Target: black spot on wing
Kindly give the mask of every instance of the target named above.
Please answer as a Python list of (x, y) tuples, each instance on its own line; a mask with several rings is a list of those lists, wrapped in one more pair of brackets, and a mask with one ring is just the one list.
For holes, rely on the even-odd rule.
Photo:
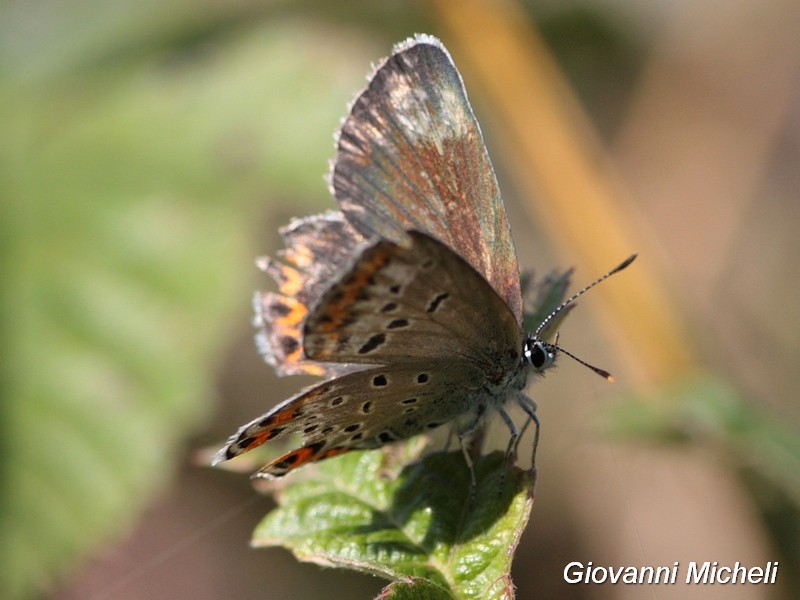
[(373, 351), (385, 343), (386, 337), (385, 333), (380, 333), (372, 336), (358, 351), (359, 354), (366, 354)]
[(449, 293), (440, 293), (433, 299), (427, 308), (427, 312), (432, 313), (436, 311), (439, 307), (441, 303), (449, 297)]
[(283, 302), (276, 301), (272, 303), (269, 307), (270, 313), (275, 317), (285, 317), (291, 312), (291, 308)]
[(277, 436), (287, 428), (285, 427), (275, 427), (269, 431), (267, 439), (272, 439)]
[(280, 338), (280, 342), (281, 348), (285, 355), (289, 355), (296, 351), (299, 346), (298, 340), (288, 335), (286, 335)]
[(390, 431), (386, 430), (379, 433), (378, 438), (383, 444), (387, 443), (397, 440), (396, 436)]

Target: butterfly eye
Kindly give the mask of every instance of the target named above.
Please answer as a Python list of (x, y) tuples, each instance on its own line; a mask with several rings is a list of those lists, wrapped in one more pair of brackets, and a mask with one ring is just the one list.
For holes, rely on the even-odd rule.
[(544, 370), (552, 365), (554, 359), (554, 355), (546, 349), (543, 343), (537, 340), (532, 340), (528, 339), (525, 344), (524, 357), (524, 361), (538, 371)]

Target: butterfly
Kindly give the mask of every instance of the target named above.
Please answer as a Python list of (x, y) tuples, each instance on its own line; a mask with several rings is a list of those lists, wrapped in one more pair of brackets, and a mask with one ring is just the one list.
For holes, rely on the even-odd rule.
[[(509, 455), (521, 433), (504, 407), (510, 402), (518, 404), (539, 431), (536, 405), (523, 392), (530, 379), (550, 369), (562, 348), (539, 337), (548, 322), (591, 284), (566, 301), (529, 334), (524, 331), (520, 275), (510, 229), (495, 175), (460, 75), (444, 45), (436, 38), (421, 34), (395, 46), (391, 55), (376, 67), (367, 86), (353, 102), (337, 136), (329, 183), (340, 210), (294, 221), (281, 230), (286, 247), (279, 259), (265, 258), (259, 265), (277, 281), (279, 292), (258, 293), (255, 300), (260, 349), (279, 374), (308, 373), (327, 377), (323, 382), (302, 391), (239, 429), (213, 459), (215, 464), (291, 434), (302, 435), (302, 445), (265, 465), (254, 476), (278, 478), (304, 465), (355, 450), (376, 448), (450, 424), (463, 442), (481, 428), (489, 414), (498, 413), (510, 429)], [(628, 266), (634, 255), (591, 285)], [(588, 365), (606, 378), (609, 373)]]

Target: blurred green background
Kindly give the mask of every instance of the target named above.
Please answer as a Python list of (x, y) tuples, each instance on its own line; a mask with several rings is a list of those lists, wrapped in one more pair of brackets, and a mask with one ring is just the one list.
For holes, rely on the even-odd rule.
[[(522, 194), (490, 99), (470, 75), (470, 62), (449, 39), (454, 32), (447, 2), (233, 2), (51, 0), (0, 5), (0, 195), (2, 460), (2, 598), (118, 598), (370, 598), (382, 588), (381, 580), (299, 564), (286, 552), (248, 549), (250, 531), (273, 503), (253, 492), (246, 477), (199, 467), (198, 452), (309, 382), (300, 378), (277, 380), (251, 344), (250, 301), (254, 290), (270, 285), (253, 267), (253, 258), (279, 248), (278, 228), (290, 219), (334, 207), (322, 178), (333, 155), (332, 135), (373, 62), (388, 54), (392, 44), (420, 31), (441, 36), (462, 71), (504, 192), (522, 267), (542, 271), (577, 264), (576, 286), (598, 275), (554, 244), (561, 232), (525, 216), (524, 203), (550, 201)], [(798, 406), (800, 319), (797, 285), (800, 256), (800, 7), (780, 0), (638, 3), (525, 1), (519, 26), (538, 31), (595, 129), (628, 200), (620, 206), (638, 236), (639, 268), (655, 271), (689, 334), (686, 351), (696, 369), (653, 380), (638, 376), (637, 346), (620, 354), (601, 324), (624, 318), (590, 311), (588, 297), (562, 327), (564, 346), (617, 375), (617, 386), (608, 386), (576, 365), (566, 364), (532, 391), (544, 422), (536, 503), (513, 570), (519, 598), (641, 598), (649, 589), (565, 585), (562, 570), (572, 560), (618, 566), (713, 560), (721, 563), (782, 561), (778, 586), (658, 587), (658, 598), (792, 598), (800, 596), (800, 412)]]

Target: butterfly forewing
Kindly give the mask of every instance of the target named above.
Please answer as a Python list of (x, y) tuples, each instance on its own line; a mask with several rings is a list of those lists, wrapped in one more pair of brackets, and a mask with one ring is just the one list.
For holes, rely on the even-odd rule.
[(406, 229), (425, 231), (444, 242), (464, 258), (488, 280), (520, 324), (522, 308), (517, 261), (501, 196), (479, 127), (468, 101), (461, 77), (447, 51), (434, 37), (419, 36), (396, 47), (394, 54), (378, 67), (367, 88), (354, 102), (340, 132), (331, 178), (332, 188), (340, 207), (350, 222), (366, 237), (402, 241)]
[(512, 313), (486, 280), (463, 259), (440, 242), (420, 232), (408, 232), (410, 245), (406, 246), (383, 240), (367, 249), (348, 272), (324, 294), (305, 322), (303, 340), (306, 355), (314, 361), (375, 364), (401, 364), (419, 358), (460, 360), (469, 362), (483, 371), (490, 380), (515, 368), (519, 363), (523, 334)]

